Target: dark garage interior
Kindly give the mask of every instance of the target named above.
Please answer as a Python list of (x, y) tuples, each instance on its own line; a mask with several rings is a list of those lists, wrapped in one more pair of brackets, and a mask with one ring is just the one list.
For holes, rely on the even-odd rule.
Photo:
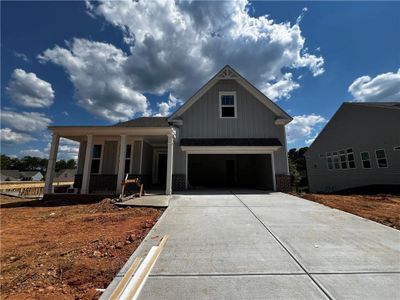
[(273, 190), (273, 185), (271, 155), (267, 154), (188, 154), (188, 176), (189, 188), (228, 188), (232, 187), (237, 188), (253, 188), (267, 190)]

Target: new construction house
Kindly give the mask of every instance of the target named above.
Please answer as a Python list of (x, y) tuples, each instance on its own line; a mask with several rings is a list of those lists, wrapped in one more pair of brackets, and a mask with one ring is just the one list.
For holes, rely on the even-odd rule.
[(330, 121), (311, 145), (305, 154), (310, 192), (332, 192), (362, 187), (379, 186), (386, 186), (391, 189), (400, 189), (400, 103), (386, 103), (378, 102), (376, 103), (344, 103), (335, 114)]
[(190, 188), (249, 187), (270, 190), (287, 190), (290, 184), (288, 166), (285, 127), (292, 119), (289, 115), (229, 66), (225, 66), (174, 113), (168, 117), (143, 117), (109, 126), (51, 126), (52, 138), (45, 192), (52, 193), (51, 189), (58, 146), (60, 137), (80, 142), (77, 172), (74, 185), (77, 192), (84, 194), (90, 193), (119, 192), (121, 187), (120, 183), (128, 173), (130, 178), (138, 177), (147, 186), (165, 188), (166, 194)]

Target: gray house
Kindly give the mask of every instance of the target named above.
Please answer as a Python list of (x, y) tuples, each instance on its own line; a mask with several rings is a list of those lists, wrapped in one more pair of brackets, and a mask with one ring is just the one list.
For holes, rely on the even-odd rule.
[(380, 103), (343, 103), (342, 105), (312, 144), (305, 154), (310, 192), (332, 192), (360, 187), (382, 185), (400, 188), (400, 103)]
[(46, 192), (50, 194), (54, 173), (54, 167), (60, 137), (78, 141), (80, 145), (77, 174), (75, 178), (75, 186), (81, 193), (120, 192), (120, 183), (127, 173), (131, 177), (140, 177), (146, 186), (165, 188), (166, 194), (190, 188), (229, 187), (248, 187), (272, 190), (287, 190), (290, 183), (288, 168), (285, 126), (292, 120), (290, 116), (229, 66), (225, 66), (170, 117), (143, 117), (109, 126), (53, 126), (49, 127), (53, 134), (46, 180)]

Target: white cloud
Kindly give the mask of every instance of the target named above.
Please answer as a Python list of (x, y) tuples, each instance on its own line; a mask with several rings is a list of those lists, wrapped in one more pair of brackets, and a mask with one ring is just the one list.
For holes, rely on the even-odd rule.
[[(79, 142), (75, 142), (75, 141), (64, 138), (60, 138), (59, 146), (58, 149), (57, 160), (64, 159), (68, 160), (69, 159), (73, 159), (77, 160), (79, 151)], [(49, 153), (51, 144), (50, 141), (46, 146), (42, 152), (43, 152), (45, 157), (49, 157)]]
[(353, 95), (354, 101), (359, 102), (382, 102), (387, 101), (400, 102), (400, 69), (395, 73), (391, 72), (380, 74), (373, 78), (369, 76), (362, 76), (358, 78), (349, 86), (348, 91)]
[(319, 115), (312, 114), (310, 115), (304, 115), (294, 116), (292, 121), (286, 126), (287, 142), (290, 143), (294, 143), (303, 141), (306, 144), (310, 144), (314, 140), (320, 129), (321, 125), (325, 124), (327, 120), (323, 117)]
[(1, 142), (13, 144), (17, 144), (29, 142), (34, 140), (36, 139), (27, 134), (21, 133), (16, 132), (9, 128), (1, 128), (0, 130)]
[(27, 150), (22, 150), (19, 152), (19, 156), (21, 157), (28, 156), (44, 158), (48, 158), (47, 154), (42, 151), (44, 150), (34, 149), (25, 149)]
[(127, 59), (127, 55), (121, 50), (110, 44), (89, 41), (84, 39), (74, 39), (67, 49), (56, 46), (55, 48), (46, 50), (39, 58), (42, 62), (46, 61), (50, 61), (63, 67), (69, 75), (70, 80), (74, 85), (76, 92), (76, 97), (79, 104), (91, 113), (107, 120), (114, 121), (124, 120), (132, 116), (136, 113), (145, 112), (147, 109), (147, 100), (145, 96), (133, 88), (133, 83), (131, 79), (126, 73), (124, 69)]
[(280, 99), (289, 99), (291, 96), (291, 92), (295, 89), (299, 88), (300, 86), (297, 82), (293, 81), (291, 73), (286, 73), (282, 78), (274, 83), (267, 83), (263, 89), (263, 93), (269, 97), (272, 100), (276, 101)]
[(18, 131), (23, 132), (28, 132), (34, 134), (40, 133), (42, 131), (46, 130), (47, 126), (53, 121), (41, 113), (31, 112), (17, 112), (9, 110), (3, 110), (1, 114), (1, 120), (2, 124), (6, 125), (11, 128)]
[[(98, 3), (89, 2), (87, 8), (91, 15), (104, 17), (107, 21), (123, 31), (125, 41), (129, 47), (129, 52), (125, 52), (109, 44), (74, 38), (65, 48), (57, 46), (44, 52), (39, 58), (43, 61), (49, 61), (64, 67), (74, 85), (78, 102), (90, 112), (108, 120), (115, 121), (129, 118), (138, 113), (149, 114), (148, 103), (143, 94), (147, 93), (160, 95), (169, 92), (179, 99), (187, 99), (219, 69), (226, 64), (231, 65), (262, 90), (270, 88), (275, 99), (289, 98), (290, 92), (299, 86), (291, 77), (291, 69), (306, 68), (315, 76), (323, 74), (324, 58), (309, 53), (305, 46), (305, 39), (302, 35), (299, 23), (277, 23), (266, 15), (254, 17), (248, 13), (250, 5), (244, 0), (234, 2), (228, 1), (209, 2), (161, 0), (157, 1), (102, 1)], [(171, 109), (169, 102), (161, 102), (157, 114), (164, 114)]]
[(23, 61), (28, 62), (29, 60), (26, 54), (17, 52), (14, 52), (14, 56), (22, 59)]
[(158, 113), (154, 116), (169, 116), (172, 112), (172, 110), (178, 106), (181, 102), (182, 101), (178, 99), (171, 94), (169, 94), (168, 101), (166, 102), (161, 102), (157, 104), (158, 108), (159, 108)]
[(11, 79), (7, 88), (6, 89), (11, 98), (12, 99), (19, 104), (24, 106), (37, 108), (48, 107), (53, 103), (54, 95), (54, 91), (52, 88), (51, 84), (37, 77), (35, 73), (28, 73), (21, 69), (15, 69), (12, 74)]

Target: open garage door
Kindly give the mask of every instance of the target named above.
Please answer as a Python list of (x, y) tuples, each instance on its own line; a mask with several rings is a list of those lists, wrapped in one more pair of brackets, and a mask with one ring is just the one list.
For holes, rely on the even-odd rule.
[(189, 188), (254, 188), (268, 190), (273, 190), (273, 172), (270, 154), (188, 154), (188, 178)]

